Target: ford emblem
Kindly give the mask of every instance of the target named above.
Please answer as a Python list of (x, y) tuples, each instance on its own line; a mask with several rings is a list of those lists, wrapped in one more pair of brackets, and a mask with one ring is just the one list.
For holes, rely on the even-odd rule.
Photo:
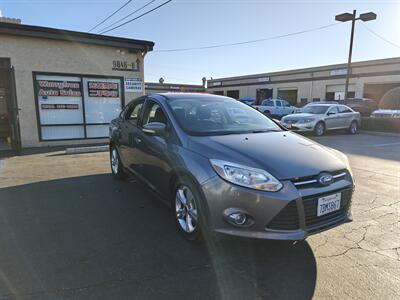
[(323, 185), (328, 185), (332, 183), (333, 181), (333, 176), (330, 174), (326, 173), (322, 173), (322, 175), (321, 173), (318, 179), (318, 182)]

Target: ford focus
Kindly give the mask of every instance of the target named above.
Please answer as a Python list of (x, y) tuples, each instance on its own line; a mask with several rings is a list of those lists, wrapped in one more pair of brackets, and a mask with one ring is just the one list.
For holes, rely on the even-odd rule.
[(170, 205), (178, 230), (189, 240), (196, 240), (208, 233), (251, 238), (288, 240), (301, 240), (312, 234), (329, 229), (351, 220), (351, 200), (354, 187), (351, 171), (347, 157), (339, 151), (321, 145), (311, 140), (289, 131), (261, 113), (240, 102), (228, 97), (204, 94), (171, 94), (144, 96), (130, 102), (110, 125), (110, 158), (112, 175), (118, 179), (133, 175), (148, 186)]

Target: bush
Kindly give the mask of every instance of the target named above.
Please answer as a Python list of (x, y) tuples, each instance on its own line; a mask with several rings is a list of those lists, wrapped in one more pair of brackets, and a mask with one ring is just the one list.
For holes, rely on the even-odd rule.
[(374, 131), (387, 132), (391, 132), (400, 133), (400, 118), (381, 118), (363, 117), (361, 120), (361, 128), (365, 130)]

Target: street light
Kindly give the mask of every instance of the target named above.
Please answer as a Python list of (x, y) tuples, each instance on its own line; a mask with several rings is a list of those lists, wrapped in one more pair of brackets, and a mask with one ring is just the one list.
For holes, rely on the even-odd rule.
[(361, 14), (357, 19), (356, 16), (356, 10), (353, 10), (353, 13), (346, 13), (340, 14), (335, 16), (335, 20), (338, 21), (343, 22), (352, 21), (352, 26), (351, 30), (350, 43), (349, 54), (348, 59), (346, 76), (345, 95), (345, 103), (347, 103), (348, 95), (348, 91), (349, 81), (351, 70), (351, 61), (352, 57), (353, 41), (354, 35), (355, 21), (357, 20), (361, 20), (364, 22), (374, 20), (378, 17), (377, 16), (374, 12), (370, 12)]

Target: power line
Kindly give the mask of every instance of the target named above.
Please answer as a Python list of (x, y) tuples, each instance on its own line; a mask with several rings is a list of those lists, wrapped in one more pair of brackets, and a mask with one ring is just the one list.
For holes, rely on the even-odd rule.
[(138, 12), (149, 5), (156, 1), (157, 0), (151, 0), (151, 1), (147, 3), (141, 7), (137, 9), (131, 13), (124, 17), (111, 24), (100, 30), (99, 31), (100, 35), (101, 34), (106, 30), (109, 28), (110, 28), (116, 24), (126, 19), (134, 14)]
[(314, 28), (296, 32), (275, 36), (264, 38), (246, 41), (231, 43), (218, 44), (214, 45), (198, 47), (185, 48), (167, 49), (155, 50), (152, 52), (178, 52), (196, 50), (200, 50), (218, 48), (248, 44), (262, 42), (270, 40), (282, 38), (297, 35), (306, 33), (316, 31), (335, 26), (341, 24), (339, 23), (333, 23), (331, 24), (330, 24)]
[(400, 46), (396, 44), (385, 38), (368, 27), (366, 25), (362, 24), (367, 31), (368, 31), (377, 37), (386, 42), (390, 44), (395, 47), (400, 49)]
[(128, 1), (115, 11), (110, 15), (93, 27), (87, 32), (90, 32), (95, 29), (99, 26), (105, 22), (117, 13), (122, 9), (128, 5), (129, 3), (133, 1), (134, 0), (128, 0)]
[(164, 2), (156, 7), (138, 16), (123, 23), (114, 27), (109, 29), (102, 32), (100, 33), (103, 34), (109, 32), (121, 27), (138, 19), (158, 9), (172, 1), (173, 0), (169, 0), (165, 2)]

